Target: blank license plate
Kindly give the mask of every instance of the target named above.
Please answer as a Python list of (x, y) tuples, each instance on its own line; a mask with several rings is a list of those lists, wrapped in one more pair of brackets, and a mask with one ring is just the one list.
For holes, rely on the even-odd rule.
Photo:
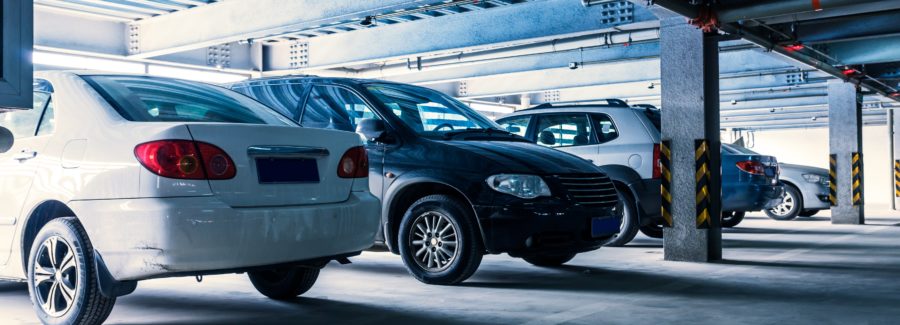
[(591, 228), (591, 232), (593, 237), (600, 237), (612, 235), (620, 231), (620, 218), (610, 217), (608, 218), (592, 218)]
[(264, 184), (287, 183), (318, 183), (320, 180), (316, 160), (312, 159), (292, 158), (256, 158), (256, 164), (259, 183)]

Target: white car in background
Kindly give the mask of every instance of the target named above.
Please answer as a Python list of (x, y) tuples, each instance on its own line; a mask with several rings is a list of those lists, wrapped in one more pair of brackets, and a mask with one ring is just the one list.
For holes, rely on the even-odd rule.
[[(349, 132), (304, 128), (249, 98), (223, 88), (189, 81), (141, 76), (49, 72), (36, 74), (33, 110), (0, 111), (0, 165), (0, 278), (27, 281), (36, 313), (45, 324), (98, 324), (107, 318), (117, 297), (133, 292), (138, 280), (165, 277), (247, 272), (254, 286), (263, 294), (274, 299), (288, 299), (303, 293), (313, 285), (322, 267), (331, 260), (343, 261), (372, 245), (380, 225), (380, 202), (368, 191), (368, 160), (359, 136)], [(10, 148), (9, 137), (10, 130), (15, 139)]]

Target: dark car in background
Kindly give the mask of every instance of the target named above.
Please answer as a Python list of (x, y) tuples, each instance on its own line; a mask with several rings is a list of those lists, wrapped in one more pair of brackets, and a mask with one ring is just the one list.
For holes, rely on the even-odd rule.
[(232, 89), (253, 97), (306, 127), (355, 131), (365, 138), (370, 165), (370, 189), (382, 202), (383, 231), (379, 239), (392, 252), (400, 255), (411, 274), (426, 284), (456, 284), (474, 274), (484, 255), (506, 253), (540, 266), (554, 266), (566, 263), (579, 253), (597, 249), (619, 231), (618, 201), (616, 191), (608, 176), (590, 163), (570, 154), (539, 146), (505, 130), (455, 99), (430, 89), (402, 84), (368, 80), (310, 77), (283, 77), (248, 81), (233, 85)]

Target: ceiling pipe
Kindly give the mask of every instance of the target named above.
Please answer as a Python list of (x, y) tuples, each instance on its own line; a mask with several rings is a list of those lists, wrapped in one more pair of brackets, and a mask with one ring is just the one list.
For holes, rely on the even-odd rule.
[(863, 0), (767, 0), (765, 1), (754, 1), (752, 5), (729, 7), (722, 7), (717, 10), (717, 17), (719, 21), (724, 23), (735, 22), (744, 20), (757, 19), (787, 15), (821, 11), (845, 6), (856, 5), (869, 2), (877, 2), (870, 0), (869, 1)]

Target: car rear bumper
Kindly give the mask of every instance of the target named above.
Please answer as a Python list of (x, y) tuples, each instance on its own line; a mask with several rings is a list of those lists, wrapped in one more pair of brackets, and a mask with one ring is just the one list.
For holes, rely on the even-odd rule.
[(520, 205), (498, 206), (474, 206), (483, 226), (486, 250), (492, 254), (506, 253), (515, 257), (539, 254), (562, 254), (586, 252), (597, 249), (614, 234), (618, 232), (618, 228), (612, 231), (605, 232), (595, 237), (591, 231), (593, 218), (610, 219), (619, 218), (611, 208), (593, 208), (561, 204), (557, 205)]
[(722, 211), (758, 211), (771, 208), (781, 203), (781, 196), (783, 195), (784, 189), (782, 185), (749, 185), (747, 186), (732, 187), (729, 191), (723, 191), (722, 202)]
[(115, 280), (139, 280), (169, 275), (218, 270), (248, 268), (258, 266), (297, 262), (361, 251), (371, 246), (380, 223), (380, 202), (368, 192), (354, 192), (348, 200), (340, 203), (300, 206), (253, 208), (232, 208), (213, 197), (159, 198), (89, 201), (77, 201), (70, 204), (85, 227), (96, 251), (100, 254)]

